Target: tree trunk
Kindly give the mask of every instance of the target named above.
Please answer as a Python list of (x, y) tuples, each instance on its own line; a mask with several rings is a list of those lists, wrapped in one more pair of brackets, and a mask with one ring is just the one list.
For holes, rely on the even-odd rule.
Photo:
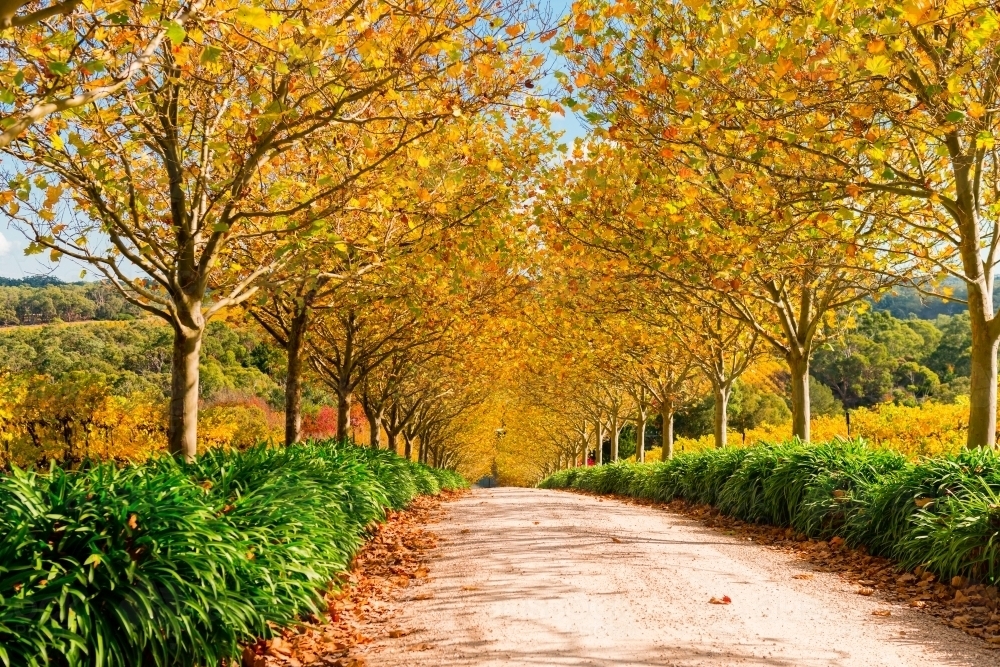
[(787, 359), (791, 377), (792, 417), (792, 435), (805, 442), (810, 442), (810, 422), (811, 416), (809, 382), (809, 361), (808, 357), (795, 356), (789, 355)]
[(337, 439), (342, 442), (348, 440), (350, 415), (352, 404), (353, 392), (348, 390), (338, 391), (337, 428)]
[(727, 386), (723, 387), (716, 387), (714, 390), (715, 401), (714, 420), (714, 429), (715, 445), (717, 449), (725, 448), (727, 444), (728, 410), (728, 402), (731, 391), (730, 387)]
[(674, 417), (673, 408), (665, 404), (661, 409), (662, 431), (662, 438), (661, 461), (667, 461), (673, 457), (674, 439)]
[[(412, 460), (412, 439), (408, 437), (404, 434), (404, 457), (407, 461)], [(392, 437), (393, 442), (395, 439), (395, 434)]]
[(611, 428), (612, 426), (611, 441), (611, 448), (610, 457), (612, 462), (617, 462), (618, 458), (620, 433), (620, 425), (616, 416), (612, 421)]
[(983, 314), (982, 304), (977, 302), (983, 300), (978, 295), (978, 290), (969, 288), (969, 303), (972, 339), (971, 352), (970, 403), (969, 426), (967, 440), (967, 448), (994, 447), (996, 443), (997, 369), (998, 342), (996, 337), (990, 334), (986, 319)]
[(380, 420), (377, 415), (368, 415), (369, 427), (369, 446), (373, 449), (380, 449), (381, 445), (380, 440), (381, 431), (380, 424)]
[(636, 444), (636, 461), (639, 463), (644, 463), (645, 457), (645, 440), (647, 416), (644, 410), (640, 412), (639, 418), (637, 421)]
[(197, 430), (199, 387), (199, 365), (202, 330), (184, 330), (175, 326), (172, 357), (171, 394), (169, 409), (168, 438), (168, 452), (192, 462), (197, 454)]
[(301, 440), (302, 371), (302, 353), (307, 316), (307, 308), (298, 308), (290, 324), (286, 348), (287, 360), (287, 373), (285, 385), (285, 443), (287, 447)]
[(604, 429), (604, 425), (600, 418), (598, 418), (596, 431), (597, 443), (595, 455), (595, 465), (602, 465), (603, 461), (603, 451)]

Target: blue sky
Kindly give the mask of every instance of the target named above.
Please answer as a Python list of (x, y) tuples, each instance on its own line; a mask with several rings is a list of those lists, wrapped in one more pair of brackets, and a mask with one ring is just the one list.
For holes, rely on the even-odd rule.
[[(28, 243), (22, 233), (16, 229), (5, 225), (0, 225), (0, 277), (15, 278), (37, 275), (53, 275), (63, 280), (71, 282), (80, 280), (80, 272), (83, 267), (69, 260), (64, 259), (56, 264), (49, 262), (46, 254), (34, 255), (29, 257), (24, 255), (24, 249)], [(88, 279), (95, 279), (94, 275), (89, 275)]]

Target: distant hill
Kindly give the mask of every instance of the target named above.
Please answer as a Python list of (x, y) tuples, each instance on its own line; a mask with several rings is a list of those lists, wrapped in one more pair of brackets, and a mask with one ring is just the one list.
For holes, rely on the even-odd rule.
[(55, 285), (65, 285), (69, 284), (82, 285), (87, 284), (82, 282), (72, 283), (68, 283), (52, 276), (30, 276), (23, 278), (8, 278), (0, 277), (0, 287), (33, 287), (37, 288)]
[(141, 314), (140, 310), (128, 302), (108, 282), (89, 282), (67, 283), (49, 276), (36, 276), (22, 279), (0, 279), (0, 326), (37, 325), (59, 321), (72, 322), (95, 320), (114, 320), (133, 319)]
[[(916, 318), (930, 320), (934, 319), (939, 315), (953, 315), (967, 311), (967, 304), (930, 296), (923, 294), (913, 287), (899, 287), (872, 304), (875, 310), (887, 311), (897, 318), (906, 319), (912, 315)], [(956, 298), (965, 300), (967, 291), (965, 283), (958, 278), (948, 278), (942, 283), (941, 288), (951, 288)], [(1000, 309), (1000, 290), (994, 292), (994, 310)]]

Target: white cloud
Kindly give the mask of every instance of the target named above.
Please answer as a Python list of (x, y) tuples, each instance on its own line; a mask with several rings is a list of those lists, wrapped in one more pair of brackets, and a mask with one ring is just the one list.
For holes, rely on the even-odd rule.
[(0, 233), (0, 255), (4, 255), (8, 253), (12, 248), (11, 242), (4, 237), (3, 233)]

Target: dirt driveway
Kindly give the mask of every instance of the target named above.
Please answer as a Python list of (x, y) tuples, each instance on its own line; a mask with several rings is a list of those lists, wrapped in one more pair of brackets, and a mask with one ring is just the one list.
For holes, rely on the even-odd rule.
[[(557, 491), (500, 488), (478, 490), (448, 505), (444, 521), (430, 527), (442, 538), (430, 564), (430, 577), (403, 604), (394, 624), (407, 634), (377, 641), (366, 653), (369, 667), (430, 666), (560, 665), (597, 667), (625, 665), (915, 666), (928, 665), (1000, 665), (1000, 652), (919, 612), (858, 595), (834, 574), (815, 573), (811, 579), (795, 579), (793, 575), (811, 572), (806, 564), (793, 557), (730, 537), (664, 510)], [(709, 604), (710, 598), (730, 597), (731, 605)], [(874, 616), (872, 611), (891, 609), (890, 617)]]

